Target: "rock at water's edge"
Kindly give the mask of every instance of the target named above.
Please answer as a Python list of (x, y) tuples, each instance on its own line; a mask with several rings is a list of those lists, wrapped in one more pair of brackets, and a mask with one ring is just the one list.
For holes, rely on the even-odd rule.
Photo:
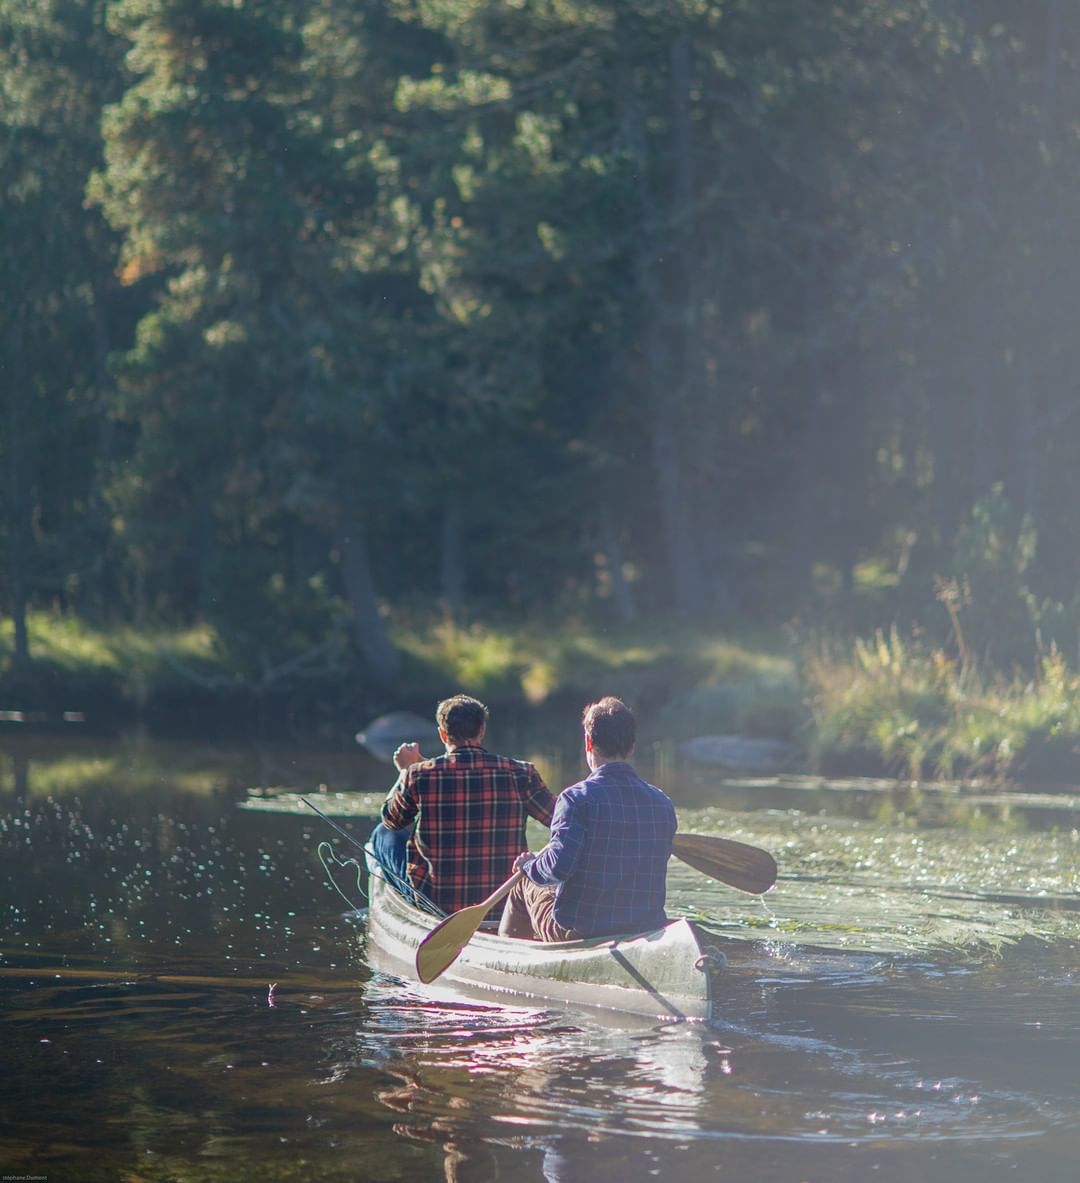
[(789, 765), (793, 754), (793, 746), (781, 740), (763, 739), (734, 735), (700, 736), (681, 743), (679, 751), (699, 763), (721, 766), (735, 770), (766, 773), (781, 771)]
[(422, 752), (425, 745), (430, 750), (431, 746), (440, 744), (437, 728), (433, 720), (425, 719), (411, 712), (399, 711), (379, 716), (354, 736), (357, 742), (378, 759), (391, 763), (394, 751), (401, 743), (412, 742), (420, 743)]

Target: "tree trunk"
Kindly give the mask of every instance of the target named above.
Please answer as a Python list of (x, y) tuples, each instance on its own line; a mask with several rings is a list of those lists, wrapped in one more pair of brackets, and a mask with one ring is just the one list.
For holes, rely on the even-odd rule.
[(28, 441), (24, 437), (24, 418), (20, 401), (26, 394), (23, 383), (23, 324), (18, 319), (13, 327), (10, 359), (12, 379), (8, 385), (8, 433), (9, 523), (9, 571), (14, 637), (13, 665), (16, 672), (25, 672), (31, 664), (27, 619), (29, 600), (27, 565), (29, 561), (29, 539), (32, 508), (25, 461)]
[(704, 606), (703, 582), (686, 501), (678, 436), (671, 416), (658, 406), (654, 418), (651, 445), (669, 577), (674, 606), (680, 612), (696, 617)]
[(26, 754), (21, 751), (15, 751), (12, 756), (14, 791), (14, 814), (20, 814), (25, 810), (29, 802), (30, 788), (29, 766), (30, 762)]
[(354, 641), (367, 662), (374, 680), (381, 685), (391, 684), (400, 672), (400, 659), (390, 640), (384, 620), (379, 611), (374, 581), (371, 569), (366, 532), (347, 500), (342, 499), (338, 514), (337, 541), (342, 558), (343, 578), (351, 610)]
[[(146, 573), (147, 561), (142, 548), (138, 548), (134, 555), (134, 600), (133, 611), (135, 631), (138, 636), (145, 636), (148, 616), (146, 600)], [(131, 673), (136, 716), (141, 719), (150, 698), (150, 689), (145, 660), (140, 656), (135, 659)]]
[(1035, 520), (1039, 521), (1039, 470), (1036, 431), (1036, 411), (1034, 405), (1035, 384), (1032, 378), (1032, 366), (1028, 351), (1029, 346), (1025, 343), (1018, 352), (1017, 367), (1018, 373), (1014, 388), (1015, 417), (1012, 450), (1012, 461), (1015, 478), (1010, 499)]
[[(680, 413), (675, 425), (682, 462), (680, 470), (694, 472), (699, 450), (689, 442), (702, 439), (707, 435), (686, 426), (710, 409), (704, 399), (706, 366), (701, 331), (701, 253), (697, 230), (697, 178), (691, 109), (693, 88), (693, 62), (690, 36), (684, 33), (676, 37), (669, 48), (670, 74), (669, 91), (673, 146), (675, 155), (672, 221), (675, 238), (674, 260), (677, 271), (674, 305), (677, 312), (676, 326), (679, 354), (675, 370), (680, 378), (678, 405)], [(680, 609), (698, 614), (710, 606), (730, 608), (731, 596), (726, 580), (714, 580), (707, 586), (703, 556), (715, 548), (717, 516), (704, 515), (710, 523), (708, 549), (702, 543), (705, 533), (698, 515), (698, 501), (691, 484), (682, 478), (680, 492), (682, 528), (685, 535), (680, 544), (686, 549)]]
[(1043, 94), (1040, 114), (1044, 139), (1048, 142), (1055, 137), (1053, 127), (1056, 115), (1058, 96), (1058, 69), (1061, 53), (1061, 31), (1062, 21), (1061, 0), (1049, 0), (1047, 17), (1046, 49), (1044, 58), (1043, 79)]
[(96, 404), (100, 417), (97, 445), (98, 456), (97, 473), (91, 493), (89, 524), (101, 544), (90, 571), (90, 585), (86, 592), (94, 614), (100, 620), (105, 618), (110, 597), (106, 572), (110, 526), (108, 505), (103, 495), (103, 487), (115, 458), (116, 438), (114, 419), (109, 412), (108, 394), (111, 383), (108, 367), (111, 337), (103, 292), (100, 283), (90, 278)]
[(647, 370), (645, 398), (652, 423), (652, 455), (664, 552), (673, 607), (681, 613), (698, 616), (704, 605), (704, 583), (697, 549), (693, 544), (692, 518), (685, 487), (680, 429), (685, 401), (679, 370), (671, 349), (672, 330), (658, 274), (659, 260), (665, 249), (658, 239), (657, 205), (652, 191), (642, 114), (635, 94), (628, 43), (624, 35), (619, 64), (619, 96), (621, 133), (628, 152), (635, 158), (642, 223), (635, 267), (641, 314), (645, 322), (645, 354)]
[(214, 507), (208, 494), (203, 490), (198, 506), (195, 529), (195, 595), (198, 614), (204, 621), (212, 616), (212, 599), (213, 589), (210, 576), (217, 550), (217, 539)]

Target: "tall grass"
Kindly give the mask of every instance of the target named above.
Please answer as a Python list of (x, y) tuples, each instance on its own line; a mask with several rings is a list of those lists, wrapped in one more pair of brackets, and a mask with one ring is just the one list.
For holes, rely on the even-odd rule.
[(1055, 649), (1042, 659), (1034, 676), (982, 676), (970, 659), (960, 663), (941, 649), (924, 645), (918, 638), (903, 638), (895, 628), (858, 641), (845, 649), (819, 644), (803, 655), (802, 672), (811, 719), (811, 756), (816, 764), (827, 766), (839, 757), (863, 757), (880, 762), (888, 771), (918, 777), (1043, 775), (1070, 778), (1073, 765), (1080, 772), (1080, 679)]

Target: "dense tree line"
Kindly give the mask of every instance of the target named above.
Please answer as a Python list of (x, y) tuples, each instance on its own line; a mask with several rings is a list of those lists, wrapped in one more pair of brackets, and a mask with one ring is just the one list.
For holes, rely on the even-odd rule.
[(832, 0), (0, 0), (0, 313), (3, 611), (14, 619), (17, 660), (29, 658), (24, 620), (31, 606), (57, 606), (96, 621), (212, 622), (239, 670), (291, 669), (349, 647), (375, 680), (393, 680), (398, 660), (386, 626), (393, 614), (570, 611), (626, 621), (657, 612), (714, 623), (784, 618), (824, 593), (866, 588), (875, 613), (915, 612), (938, 592), (948, 607), (995, 604), (1018, 625), (1010, 659), (1053, 636), (1074, 647), (1080, 567), (1078, 365), (1080, 113), (1080, 12), (1063, 0)]

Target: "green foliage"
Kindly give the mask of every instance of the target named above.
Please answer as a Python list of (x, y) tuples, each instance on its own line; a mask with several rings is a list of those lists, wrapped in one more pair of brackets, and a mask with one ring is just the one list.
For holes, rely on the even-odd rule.
[[(1074, 660), (1080, 628), (1080, 524), (1059, 508), (1077, 502), (1075, 266), (1080, 16), (992, 3), (749, 2), (353, 0), (11, 0), (0, 7), (0, 197), (3, 203), (0, 335), (7, 379), (0, 435), (0, 601), (25, 649), (27, 612), (71, 608), (88, 619), (211, 625), (238, 675), (341, 666), (382, 694), (396, 686), (398, 657), (541, 699), (569, 681), (589, 683), (594, 656), (558, 639), (525, 660), (488, 620), (576, 617), (596, 628), (674, 616), (698, 629), (803, 615), (850, 633), (918, 619), (933, 635), (923, 656), (891, 639), (873, 677), (893, 705), (863, 730), (897, 767), (948, 761), (940, 723), (954, 708), (930, 656), (939, 644), (958, 681), (1035, 668), (1054, 646)], [(687, 714), (769, 732), (792, 729), (800, 713), (784, 677), (768, 703), (745, 704), (718, 682), (682, 705)], [(444, 610), (456, 624), (425, 654), (387, 639)], [(651, 695), (652, 657), (632, 676)]]
[(977, 500), (970, 519), (960, 527), (951, 564), (956, 581), (943, 597), (959, 621), (963, 617), (964, 644), (970, 647), (984, 665), (994, 660), (1007, 666), (1028, 660), (1035, 647), (1036, 622), (1032, 595), (1028, 585), (1037, 547), (1037, 533), (1030, 515), (1018, 515), (1005, 497), (1003, 486), (998, 482), (987, 497)]
[(0, 428), (0, 544), (4, 560), (0, 585), (4, 609), (15, 614), (22, 628), (28, 606), (63, 599), (90, 613), (100, 610), (113, 585), (104, 558), (113, 553), (97, 477), (111, 440), (103, 425), (109, 413), (104, 359), (111, 332), (127, 323), (123, 309), (109, 306), (116, 287), (112, 274), (115, 244), (99, 214), (83, 206), (85, 177), (100, 159), (100, 111), (123, 83), (118, 52), (105, 33), (96, 0), (12, 1), (0, 7), (0, 252), (0, 356), (4, 357)]

